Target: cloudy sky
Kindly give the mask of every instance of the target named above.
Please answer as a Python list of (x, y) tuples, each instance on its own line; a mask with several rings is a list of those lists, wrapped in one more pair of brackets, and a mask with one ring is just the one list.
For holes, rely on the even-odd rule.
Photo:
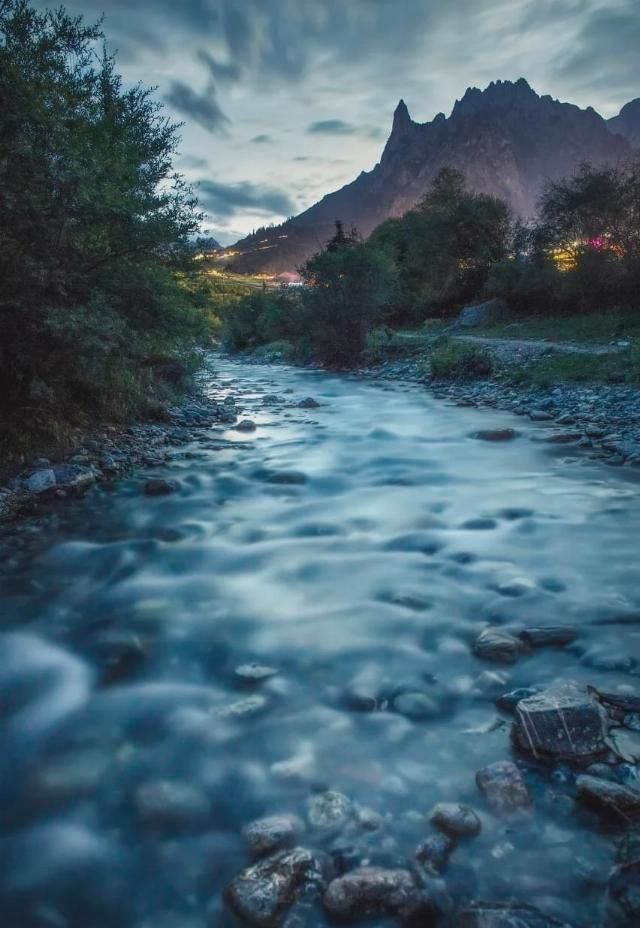
[(403, 96), (414, 119), (423, 123), (441, 111), (447, 113), (469, 84), (483, 87), (492, 80), (526, 77), (536, 90), (613, 116), (626, 101), (640, 95), (640, 0), (66, 0), (66, 8), (92, 19), (105, 12), (105, 28), (125, 79), (154, 84), (175, 119), (185, 122), (180, 170), (196, 185), (213, 234), (227, 244), (253, 228), (294, 214), (374, 165), (379, 158), (398, 99)]

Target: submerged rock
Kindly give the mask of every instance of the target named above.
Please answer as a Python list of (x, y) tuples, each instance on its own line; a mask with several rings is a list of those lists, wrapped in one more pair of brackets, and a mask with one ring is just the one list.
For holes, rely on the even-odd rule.
[(308, 801), (307, 817), (311, 827), (330, 833), (341, 831), (354, 815), (353, 805), (350, 799), (342, 793), (335, 791), (327, 791), (311, 797)]
[(225, 899), (230, 907), (246, 924), (260, 928), (276, 928), (300, 894), (305, 884), (321, 882), (321, 869), (318, 859), (307, 849), (298, 847), (270, 856), (247, 868), (234, 878), (225, 891)]
[(256, 855), (260, 856), (294, 844), (296, 839), (304, 830), (304, 824), (297, 816), (286, 814), (269, 816), (252, 822), (243, 829), (243, 834), (252, 852)]
[(160, 478), (154, 478), (147, 481), (144, 487), (144, 491), (147, 496), (160, 496), (169, 495), (176, 491), (176, 486), (173, 482)]
[(624, 928), (628, 926), (640, 924), (640, 859), (616, 867), (611, 874), (608, 886), (607, 909), (607, 928)]
[(138, 817), (148, 826), (162, 828), (177, 828), (181, 829), (196, 826), (204, 827), (209, 819), (211, 809), (209, 801), (205, 794), (192, 784), (185, 782), (159, 780), (146, 783), (139, 787), (135, 796), (135, 804)]
[(410, 872), (404, 869), (385, 869), (377, 867), (362, 867), (337, 878), (330, 883), (324, 896), (324, 905), (331, 916), (340, 921), (354, 921), (368, 918), (399, 915), (405, 917), (416, 915), (423, 909), (427, 911), (430, 907), (426, 894), (417, 887)]
[(498, 663), (514, 663), (524, 649), (523, 643), (518, 637), (503, 629), (495, 627), (488, 627), (483, 630), (473, 644), (473, 653), (478, 657)]
[(575, 641), (579, 635), (576, 629), (566, 626), (542, 626), (524, 629), (520, 634), (520, 638), (530, 647), (562, 647)]
[(321, 404), (313, 398), (309, 396), (297, 403), (298, 408), (304, 408), (308, 409), (313, 408), (318, 408)]
[(517, 436), (517, 432), (513, 429), (509, 428), (503, 429), (495, 429), (479, 430), (472, 436), (479, 440), (491, 442), (502, 442), (512, 440)]
[(506, 903), (500, 904), (477, 902), (470, 905), (457, 913), (453, 920), (452, 928), (572, 928), (568, 924), (547, 916), (532, 906)]
[(251, 432), (256, 431), (257, 426), (253, 420), (247, 419), (243, 419), (235, 425), (235, 430), (243, 432)]
[(600, 754), (606, 750), (605, 737), (604, 714), (598, 703), (586, 689), (571, 682), (554, 685), (533, 696), (520, 701), (516, 706), (513, 732), (516, 743), (525, 751), (552, 758), (580, 759)]
[(432, 824), (451, 837), (472, 837), (478, 835), (481, 829), (481, 822), (474, 810), (464, 804), (443, 802), (436, 805), (431, 812), (430, 819)]
[(454, 839), (443, 833), (432, 835), (419, 845), (416, 851), (416, 859), (429, 874), (433, 876), (438, 876), (442, 874), (446, 868), (451, 854), (455, 847)]
[(476, 783), (494, 812), (501, 813), (509, 813), (529, 808), (532, 804), (532, 800), (522, 774), (516, 765), (509, 761), (499, 761), (479, 770), (476, 774)]
[(585, 774), (578, 777), (576, 781), (577, 798), (609, 818), (626, 821), (640, 818), (640, 791), (607, 780), (594, 777)]

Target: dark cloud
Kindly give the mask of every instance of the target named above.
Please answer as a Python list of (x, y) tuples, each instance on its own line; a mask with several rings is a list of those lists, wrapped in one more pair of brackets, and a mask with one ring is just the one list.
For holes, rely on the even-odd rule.
[(273, 140), (271, 135), (264, 133), (257, 135), (251, 139), (251, 142), (255, 144), (270, 144)]
[(230, 84), (238, 82), (242, 76), (242, 69), (239, 62), (221, 62), (218, 60), (205, 49), (199, 49), (198, 53), (198, 57), (207, 67), (213, 79), (217, 83)]
[(216, 218), (226, 218), (231, 217), (243, 211), (285, 217), (292, 215), (295, 211), (295, 205), (287, 193), (270, 187), (244, 182), (226, 184), (221, 182), (205, 179), (198, 184), (198, 195), (203, 209)]
[(169, 85), (169, 89), (164, 98), (166, 102), (178, 112), (202, 126), (210, 132), (225, 132), (230, 122), (216, 100), (215, 89), (211, 86), (203, 93), (199, 93), (181, 80), (172, 80)]
[(358, 126), (344, 121), (340, 119), (328, 119), (314, 122), (308, 126), (306, 130), (308, 134), (328, 135), (341, 136), (358, 135), (372, 139), (380, 139), (384, 138), (384, 133), (376, 127), (368, 126)]

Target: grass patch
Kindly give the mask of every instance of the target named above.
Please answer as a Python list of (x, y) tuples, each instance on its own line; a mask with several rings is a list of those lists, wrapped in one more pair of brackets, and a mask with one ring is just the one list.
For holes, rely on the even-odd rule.
[(508, 368), (507, 378), (515, 384), (547, 387), (561, 383), (625, 383), (631, 385), (640, 384), (640, 343), (634, 345), (626, 351), (620, 353), (604, 355), (572, 354), (558, 354), (518, 368)]
[(494, 365), (491, 355), (482, 347), (467, 345), (449, 340), (445, 340), (439, 343), (428, 358), (428, 370), (432, 378), (436, 380), (463, 381), (490, 377), (494, 371)]
[(513, 320), (474, 330), (474, 333), (495, 337), (564, 341), (580, 343), (606, 344), (613, 340), (640, 338), (640, 313), (621, 309), (613, 309), (604, 312), (564, 316), (539, 316), (518, 320)]

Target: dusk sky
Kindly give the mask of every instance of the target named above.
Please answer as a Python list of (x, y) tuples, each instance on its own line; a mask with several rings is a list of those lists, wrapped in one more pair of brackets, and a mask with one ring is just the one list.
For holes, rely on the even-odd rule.
[(469, 84), (483, 87), (492, 80), (525, 77), (536, 90), (584, 106), (591, 105), (605, 116), (614, 115), (625, 102), (640, 95), (640, 0), (316, 0), (69, 0), (67, 8), (93, 19), (105, 12), (105, 31), (118, 55), (119, 69), (127, 80), (156, 85), (173, 118), (185, 122), (179, 170), (198, 187), (201, 204), (210, 217), (209, 230), (226, 245), (256, 227), (295, 214), (376, 164), (390, 128), (392, 113), (400, 97), (404, 98), (414, 119), (423, 123), (441, 111), (447, 113)]

